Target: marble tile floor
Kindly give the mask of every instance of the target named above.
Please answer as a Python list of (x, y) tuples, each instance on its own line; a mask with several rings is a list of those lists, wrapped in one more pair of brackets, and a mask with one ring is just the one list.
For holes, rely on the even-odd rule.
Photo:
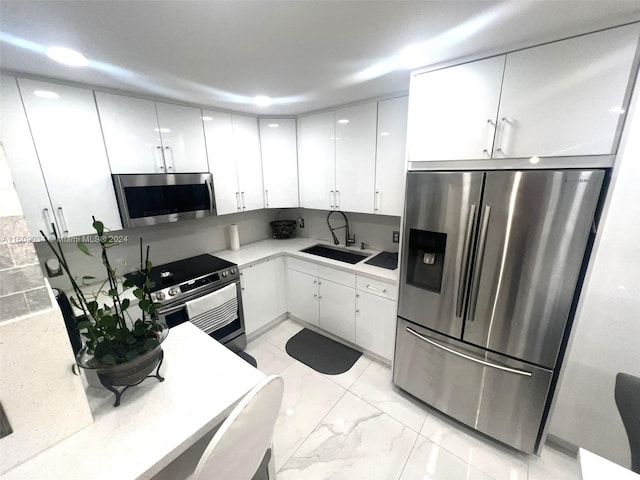
[(319, 373), (289, 356), (285, 350), (286, 341), (304, 327), (293, 320), (285, 320), (249, 343), (246, 351), (258, 360), (258, 368), (266, 374), (279, 374), (284, 378), (285, 392), (274, 435), (275, 462), (278, 480), (443, 480), (570, 480), (579, 479), (577, 460), (547, 445), (541, 457), (524, 455), (494, 442), (459, 425), (400, 390), (391, 383), (391, 368), (363, 355), (347, 373), (334, 376)]

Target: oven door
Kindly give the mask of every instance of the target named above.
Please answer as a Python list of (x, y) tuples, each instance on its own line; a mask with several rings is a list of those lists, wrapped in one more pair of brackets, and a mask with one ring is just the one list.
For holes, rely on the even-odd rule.
[[(237, 306), (237, 318), (230, 323), (222, 326), (209, 333), (209, 335), (221, 343), (226, 345), (233, 349), (243, 349), (246, 345), (245, 329), (242, 304), (240, 281), (230, 282), (236, 286)], [(220, 289), (230, 284), (225, 285), (213, 287), (204, 291), (200, 291), (190, 296), (181, 298), (179, 301), (168, 303), (159, 308), (156, 313), (158, 321), (165, 323), (170, 329), (185, 322), (189, 321), (186, 304), (191, 300), (201, 297)]]

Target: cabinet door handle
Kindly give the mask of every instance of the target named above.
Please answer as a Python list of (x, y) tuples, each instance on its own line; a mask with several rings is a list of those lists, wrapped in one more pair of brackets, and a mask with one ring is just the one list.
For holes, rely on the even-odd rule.
[(340, 191), (336, 190), (335, 193), (336, 195), (335, 208), (338, 209), (340, 208)]
[(241, 210), (240, 197), (240, 192), (236, 192), (236, 196), (237, 210), (239, 211)]
[(242, 209), (246, 209), (246, 204), (245, 191), (241, 192), (242, 205)]
[(331, 208), (335, 208), (335, 191), (331, 190), (333, 191), (330, 191), (331, 195)]
[(269, 198), (268, 189), (265, 189), (265, 203), (266, 207), (269, 207)]
[(496, 123), (491, 119), (487, 119), (488, 132), (487, 137), (487, 148), (484, 149), (483, 152), (487, 157), (491, 158), (492, 154), (492, 148), (495, 136), (496, 130)]
[(374, 201), (374, 211), (379, 211), (379, 206), (380, 192), (378, 191), (375, 192)]
[(503, 116), (500, 120), (500, 125), (499, 140), (497, 144), (497, 148), (496, 151), (502, 155), (506, 157), (507, 155), (504, 150), (504, 146), (503, 144), (505, 135), (506, 127), (509, 122), (508, 118)]
[(388, 294), (388, 290), (386, 289), (381, 289), (371, 286), (373, 285), (367, 284), (366, 288), (371, 290), (386, 294)]
[(64, 215), (62, 207), (58, 207), (58, 215), (63, 231), (64, 236), (68, 236), (69, 233)]
[(160, 154), (160, 164), (158, 165), (158, 169), (163, 172), (165, 171), (165, 162), (164, 153), (161, 145), (156, 147), (156, 152)]
[(167, 172), (170, 170), (174, 170), (174, 166), (173, 151), (170, 146), (166, 146), (165, 148), (164, 146), (164, 151), (170, 153), (170, 157), (171, 162), (169, 164), (169, 155), (165, 155), (165, 163), (167, 171)]
[(50, 216), (49, 209), (44, 207), (43, 212), (43, 213), (47, 227), (48, 230), (51, 235), (55, 234), (53, 223)]

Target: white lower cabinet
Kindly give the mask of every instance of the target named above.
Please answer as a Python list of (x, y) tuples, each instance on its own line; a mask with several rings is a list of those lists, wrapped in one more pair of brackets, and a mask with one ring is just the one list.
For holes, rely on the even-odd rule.
[(318, 292), (318, 278), (315, 276), (289, 269), (288, 272), (288, 285), (289, 313), (294, 316), (316, 326), (320, 326), (319, 317)]
[(392, 284), (294, 258), (288, 258), (288, 276), (289, 314), (360, 347), (390, 362), (394, 351), (396, 315), (396, 289)]
[(284, 259), (280, 257), (244, 267), (240, 270), (242, 293), (242, 299), (246, 334), (250, 335), (287, 312), (285, 289), (285, 282)]
[(384, 358), (390, 360), (393, 358), (395, 336), (396, 302), (393, 300), (381, 297), (370, 293), (357, 291), (356, 296), (355, 343), (363, 348)]
[(331, 333), (352, 343), (356, 343), (355, 320), (355, 293), (354, 289), (325, 279), (318, 279), (319, 291), (319, 319), (321, 328)]

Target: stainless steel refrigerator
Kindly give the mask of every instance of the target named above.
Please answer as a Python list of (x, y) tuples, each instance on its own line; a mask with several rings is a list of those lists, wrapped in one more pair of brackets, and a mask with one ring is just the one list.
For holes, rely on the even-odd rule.
[(604, 176), (603, 170), (533, 170), (525, 171), (451, 172), (408, 172), (393, 381), (401, 388), (461, 422), (519, 450), (532, 453), (536, 448), (546, 403), (577, 284)]

